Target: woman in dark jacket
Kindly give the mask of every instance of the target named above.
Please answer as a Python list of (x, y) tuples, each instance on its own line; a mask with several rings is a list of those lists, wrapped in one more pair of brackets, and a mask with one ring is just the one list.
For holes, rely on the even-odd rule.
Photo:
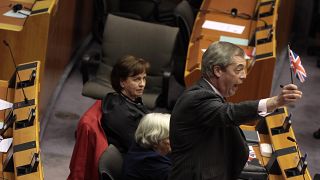
[(171, 150), (169, 139), (169, 128), (170, 116), (169, 114), (155, 113), (151, 113), (144, 116), (139, 125), (135, 133), (135, 139), (136, 143), (133, 144), (126, 155), (124, 159), (123, 166), (123, 180), (167, 180), (169, 172), (171, 168), (171, 160), (166, 156)]
[(111, 73), (111, 83), (115, 92), (107, 94), (103, 100), (102, 105), (102, 126), (105, 132), (109, 144), (115, 145), (121, 153), (126, 153), (128, 150), (134, 139), (134, 133), (138, 125), (140, 120), (148, 111), (144, 105), (141, 98), (146, 84), (146, 74), (149, 68), (149, 63), (143, 59), (132, 56), (125, 56), (116, 63)]

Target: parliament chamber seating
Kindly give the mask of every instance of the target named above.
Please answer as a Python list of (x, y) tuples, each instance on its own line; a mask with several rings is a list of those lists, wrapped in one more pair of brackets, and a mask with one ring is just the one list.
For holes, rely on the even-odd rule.
[(119, 151), (114, 145), (110, 144), (108, 148), (104, 151), (99, 160), (99, 170), (100, 180), (121, 180), (122, 169), (123, 159), (122, 155)]
[(110, 75), (112, 67), (119, 58), (126, 55), (133, 55), (145, 59), (150, 62), (150, 70), (147, 76), (147, 83), (143, 97), (146, 106), (152, 109), (164, 101), (165, 105), (168, 91), (168, 80), (171, 75), (171, 70), (172, 56), (176, 41), (178, 30), (177, 28), (156, 24), (130, 19), (109, 14), (105, 26), (102, 48), (102, 58), (98, 68), (97, 73), (95, 78), (85, 83), (83, 87), (82, 94), (85, 96), (97, 99), (102, 99), (108, 92), (112, 92), (113, 90), (110, 83)]

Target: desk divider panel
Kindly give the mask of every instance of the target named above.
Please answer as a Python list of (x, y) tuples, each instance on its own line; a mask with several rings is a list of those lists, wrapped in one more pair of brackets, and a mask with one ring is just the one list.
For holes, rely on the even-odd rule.
[[(272, 129), (282, 126), (287, 117), (289, 116), (286, 107), (280, 109), (273, 114), (267, 116), (265, 119), (268, 129), (270, 140), (274, 151), (271, 158), (267, 165), (267, 168), (271, 174), (281, 174), (282, 179), (307, 179), (311, 180), (311, 178), (308, 170), (306, 170), (304, 175), (297, 173), (291, 176), (288, 176), (288, 170), (296, 168), (301, 158), (301, 153), (298, 147), (298, 144), (294, 135), (294, 130), (290, 127), (288, 132), (284, 132), (277, 134), (272, 134)], [(292, 121), (294, 121), (294, 116), (292, 116)]]
[[(4, 135), (4, 137), (12, 137), (13, 139), (12, 145), (7, 153), (2, 153), (2, 162), (0, 165), (3, 172), (3, 177), (9, 180), (13, 179), (30, 180), (39, 180), (43, 179), (43, 172), (40, 153), (39, 136), (40, 129), (39, 122), (39, 114), (38, 110), (39, 100), (39, 89), (40, 61), (28, 63), (19, 65), (16, 69), (16, 71), (10, 81), (15, 83), (9, 87), (9, 82), (6, 83), (6, 87), (7, 91), (13, 94), (12, 98), (6, 100), (12, 102), (13, 106), (11, 110), (13, 119), (12, 123), (3, 122), (10, 127), (8, 129), (1, 131)], [(2, 98), (5, 91), (0, 91), (1, 95), (0, 96)]]

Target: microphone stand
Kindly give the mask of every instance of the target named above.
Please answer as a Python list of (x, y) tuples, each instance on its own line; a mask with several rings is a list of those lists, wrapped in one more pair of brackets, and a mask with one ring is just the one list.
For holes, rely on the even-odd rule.
[[(295, 143), (297, 151), (298, 151), (299, 160), (298, 164), (298, 166), (302, 157), (300, 151), (300, 149), (297, 142), (296, 141), (296, 140), (289, 136), (288, 135), (287, 139), (292, 142)], [(304, 177), (305, 172), (302, 172), (303, 179), (305, 180), (305, 175)], [(304, 162), (306, 159), (303, 159)]]

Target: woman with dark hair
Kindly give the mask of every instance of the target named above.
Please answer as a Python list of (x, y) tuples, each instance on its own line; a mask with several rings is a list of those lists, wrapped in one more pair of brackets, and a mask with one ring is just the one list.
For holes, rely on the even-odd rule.
[(146, 74), (149, 68), (149, 63), (143, 59), (132, 56), (126, 56), (122, 58), (115, 64), (111, 73), (111, 83), (115, 92), (107, 94), (103, 100), (102, 105), (102, 113), (103, 113), (101, 122), (109, 144), (115, 145), (121, 153), (126, 153), (134, 140), (134, 134), (141, 118), (149, 112), (144, 105), (141, 98), (146, 84)]

